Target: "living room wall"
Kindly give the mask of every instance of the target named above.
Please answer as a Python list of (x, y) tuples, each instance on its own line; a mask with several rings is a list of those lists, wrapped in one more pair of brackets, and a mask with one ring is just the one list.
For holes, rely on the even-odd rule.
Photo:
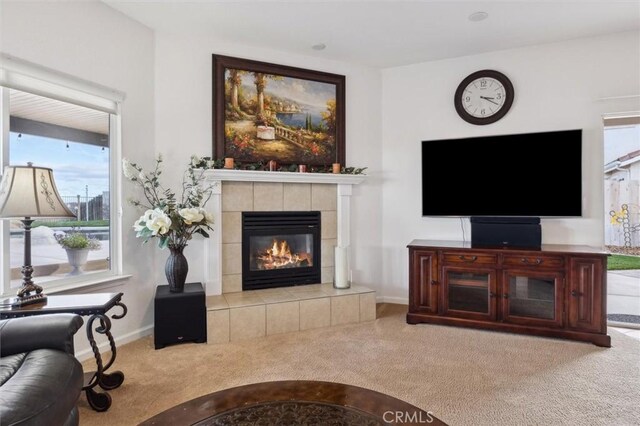
[[(382, 290), (381, 227), (381, 194), (380, 190), (381, 146), (381, 82), (379, 70), (321, 58), (321, 53), (314, 56), (293, 55), (281, 51), (254, 48), (208, 37), (192, 35), (180, 35), (156, 32), (156, 82), (155, 87), (156, 149), (180, 166), (166, 173), (175, 181), (179, 180), (190, 155), (211, 156), (212, 149), (212, 54), (220, 54), (346, 75), (346, 151), (347, 165), (368, 167), (366, 183), (354, 186), (352, 199), (351, 250), (351, 265), (355, 283)], [(188, 281), (202, 281), (204, 276), (202, 250), (202, 240), (194, 239), (185, 250), (190, 266)], [(157, 278), (159, 282), (163, 279), (162, 271), (157, 269)], [(159, 260), (165, 259), (162, 253)]]
[[(3, 2), (0, 6), (0, 51), (80, 78), (125, 92), (126, 99), (122, 106), (122, 149), (125, 157), (142, 162), (152, 161), (154, 154), (154, 37), (152, 31), (100, 2), (58, 2), (54, 3), (30, 2)], [(112, 322), (114, 334), (120, 342), (137, 339), (141, 334), (149, 332), (153, 319), (152, 305), (156, 282), (153, 275), (157, 250), (151, 245), (142, 246), (129, 227), (140, 214), (125, 202), (123, 218), (123, 245), (124, 273), (133, 275), (131, 279), (81, 290), (93, 292), (125, 292), (123, 300), (129, 308), (129, 313), (124, 319)], [(86, 355), (88, 346), (84, 331), (76, 334), (78, 353)], [(131, 196), (131, 186), (124, 183), (124, 199)]]
[[(382, 122), (383, 196), (383, 246), (385, 294), (389, 300), (407, 301), (408, 259), (406, 245), (414, 239), (462, 240), (461, 222), (458, 218), (421, 217), (421, 141), (479, 136), (573, 129), (583, 129), (583, 217), (546, 219), (542, 221), (543, 243), (603, 245), (603, 168), (602, 114), (629, 111), (640, 111), (640, 97), (605, 99), (640, 94), (640, 38), (638, 32), (633, 32), (495, 52), (417, 64), (383, 70)], [(468, 74), (483, 69), (495, 69), (506, 74), (515, 85), (515, 100), (511, 110), (503, 119), (491, 125), (475, 126), (464, 121), (457, 115), (453, 103), (453, 96), (458, 85)], [(469, 220), (465, 218), (466, 239), (470, 236)], [(455, 158), (451, 158), (451, 175), (456, 173)]]

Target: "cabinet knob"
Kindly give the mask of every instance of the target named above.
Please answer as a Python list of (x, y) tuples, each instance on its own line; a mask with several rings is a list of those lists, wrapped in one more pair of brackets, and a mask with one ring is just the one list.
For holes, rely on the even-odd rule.
[(530, 260), (526, 258), (522, 258), (521, 261), (524, 264), (531, 264), (540, 265), (543, 261), (542, 259), (538, 258), (537, 257), (534, 261), (530, 261)]
[(432, 280), (431, 283), (431, 285), (438, 285), (438, 282), (436, 280)]
[(495, 298), (496, 297), (496, 293), (490, 292), (489, 295), (491, 298)]
[(571, 296), (576, 297), (580, 297), (584, 294), (575, 290), (572, 290), (571, 292)]
[(509, 297), (509, 294), (505, 293), (504, 295), (503, 293), (503, 298), (506, 299), (510, 298)]
[(477, 260), (477, 256), (469, 256), (459, 255), (458, 258), (463, 261), (468, 262), (473, 262)]

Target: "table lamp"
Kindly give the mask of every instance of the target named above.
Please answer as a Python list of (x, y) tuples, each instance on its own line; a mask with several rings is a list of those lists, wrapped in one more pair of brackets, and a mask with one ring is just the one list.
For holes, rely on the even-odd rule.
[(45, 301), (46, 297), (42, 292), (42, 287), (34, 284), (32, 280), (33, 268), (31, 264), (31, 226), (34, 221), (33, 218), (56, 218), (75, 217), (62, 200), (57, 190), (53, 176), (53, 170), (49, 168), (35, 167), (30, 163), (26, 166), (9, 166), (5, 167), (0, 186), (0, 219), (20, 219), (24, 226), (24, 264), (21, 270), (23, 277), (22, 288), (18, 291), (16, 304), (21, 305)]

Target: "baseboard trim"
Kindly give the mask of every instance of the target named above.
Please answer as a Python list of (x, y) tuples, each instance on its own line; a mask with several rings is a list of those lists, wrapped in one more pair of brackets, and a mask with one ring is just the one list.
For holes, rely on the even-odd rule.
[[(154, 325), (149, 325), (125, 334), (114, 339), (117, 347), (134, 341), (153, 333)], [(74, 356), (81, 362), (94, 357), (92, 349), (90, 348), (77, 352)], [(101, 354), (110, 350), (108, 339), (98, 344), (98, 347)]]
[(395, 304), (408, 305), (408, 298), (406, 297), (393, 297), (383, 296), (379, 296), (375, 299), (377, 303), (390, 303)]

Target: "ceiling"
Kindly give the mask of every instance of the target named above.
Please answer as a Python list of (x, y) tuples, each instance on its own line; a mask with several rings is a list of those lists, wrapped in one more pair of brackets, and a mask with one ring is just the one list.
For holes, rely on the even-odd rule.
[[(109, 5), (147, 26), (161, 32), (208, 36), (241, 44), (356, 63), (383, 68), (524, 46), (640, 29), (640, 0), (588, 0), (428, 1), (299, 0), (295, 1), (135, 0), (101, 0)], [(467, 18), (478, 10), (489, 14), (486, 20), (474, 23)], [(310, 47), (321, 42), (328, 47), (318, 52)]]

